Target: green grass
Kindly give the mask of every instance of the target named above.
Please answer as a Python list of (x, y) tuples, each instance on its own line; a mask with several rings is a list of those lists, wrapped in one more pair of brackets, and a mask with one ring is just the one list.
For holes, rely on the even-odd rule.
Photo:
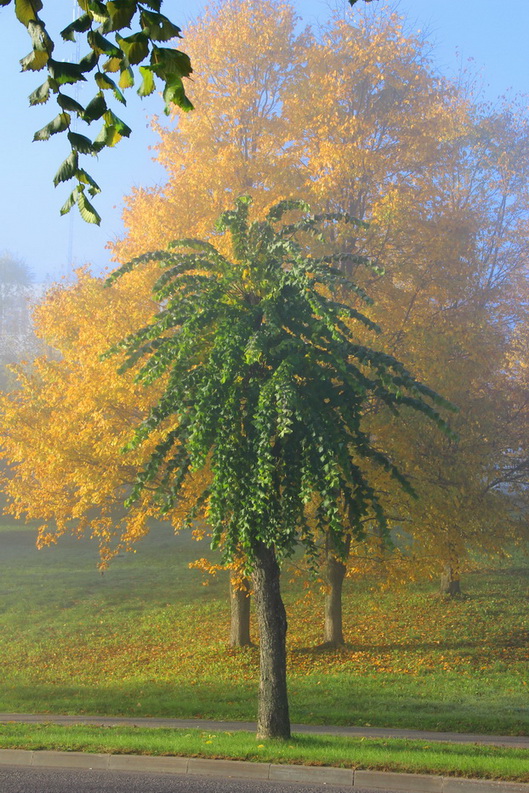
[(432, 745), (424, 741), (393, 739), (370, 739), (314, 735), (296, 735), (288, 742), (270, 741), (260, 744), (251, 733), (226, 733), (191, 730), (150, 729), (129, 727), (109, 727), (6, 724), (2, 726), (0, 744), (2, 748), (41, 750), (47, 749), (101, 753), (187, 756), (191, 757), (226, 758), (258, 762), (332, 766), (416, 773), (424, 773), (519, 781), (529, 781), (529, 750), (498, 747), (445, 743)]
[[(202, 574), (188, 568), (188, 562), (207, 553), (205, 548), (159, 525), (134, 553), (118, 558), (103, 576), (97, 569), (97, 549), (87, 541), (64, 537), (56, 547), (36, 551), (34, 529), (5, 525), (0, 530), (0, 667), (2, 671), (0, 710), (14, 712), (190, 717), (251, 720), (255, 718), (258, 665), (257, 649), (233, 651), (227, 645), (229, 614), (226, 577), (220, 576), (205, 587)], [(463, 580), (468, 598), (448, 603), (435, 596), (435, 583), (382, 593), (371, 581), (347, 581), (344, 602), (347, 648), (337, 652), (314, 649), (321, 640), (322, 608), (321, 595), (306, 599), (299, 583), (283, 587), (289, 615), (289, 670), (291, 715), (294, 722), (402, 727), (492, 733), (521, 734), (529, 732), (529, 564), (519, 559), (515, 567), (471, 573)]]

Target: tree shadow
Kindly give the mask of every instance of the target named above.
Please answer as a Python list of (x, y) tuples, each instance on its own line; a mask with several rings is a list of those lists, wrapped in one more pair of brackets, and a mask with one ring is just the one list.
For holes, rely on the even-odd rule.
[(375, 643), (351, 643), (347, 642), (343, 645), (338, 646), (327, 643), (314, 646), (290, 648), (290, 653), (294, 656), (304, 656), (328, 654), (333, 654), (345, 656), (360, 653), (387, 653), (397, 651), (409, 651), (416, 652), (448, 650), (470, 651), (477, 648), (482, 649), (496, 649), (522, 647), (529, 647), (529, 630), (519, 629), (511, 632), (495, 642), (485, 642), (478, 640), (416, 642), (410, 641), (381, 644)]

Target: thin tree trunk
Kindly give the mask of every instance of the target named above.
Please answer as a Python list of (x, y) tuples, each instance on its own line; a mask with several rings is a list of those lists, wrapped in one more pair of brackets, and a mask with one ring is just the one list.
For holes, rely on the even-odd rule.
[(326, 581), (328, 588), (325, 595), (324, 610), (324, 641), (321, 647), (336, 648), (345, 644), (343, 632), (342, 593), (344, 580), (347, 568), (346, 560), (350, 551), (351, 537), (347, 536), (346, 540), (343, 559), (336, 556), (336, 552), (331, 536), (327, 533), (326, 542)]
[(250, 582), (245, 578), (235, 581), (230, 577), (230, 598), (231, 616), (230, 643), (231, 647), (244, 647), (253, 646), (250, 635), (250, 607), (251, 603), (250, 588)]
[(451, 564), (446, 564), (441, 575), (440, 588), (440, 594), (450, 597), (455, 597), (461, 594), (461, 589), (459, 572), (455, 566)]
[(274, 549), (259, 542), (254, 549), (253, 587), (260, 635), (260, 676), (257, 733), (257, 738), (269, 738), (290, 739), (290, 725), (286, 673), (286, 643), (287, 621), (285, 608), (280, 594), (280, 571)]
[(324, 646), (333, 647), (343, 646), (345, 643), (343, 632), (342, 597), (343, 582), (346, 574), (346, 564), (329, 552), (327, 555), (326, 574), (328, 589), (325, 595), (324, 614)]

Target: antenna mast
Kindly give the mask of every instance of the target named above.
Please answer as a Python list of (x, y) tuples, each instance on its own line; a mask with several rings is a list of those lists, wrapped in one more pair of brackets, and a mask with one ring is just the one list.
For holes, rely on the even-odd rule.
[[(76, 212), (69, 212), (69, 224), (68, 239), (67, 258), (64, 276), (67, 277), (71, 276), (75, 267), (74, 248), (74, 236)], [(76, 20), (79, 12), (79, 6), (77, 0), (72, 0), (72, 22)], [(78, 35), (76, 38), (74, 56), (74, 62), (80, 61), (80, 43)], [(77, 102), (79, 98), (79, 84), (75, 83), (74, 95)], [(73, 131), (76, 131), (77, 123), (77, 118), (75, 115), (72, 126)]]

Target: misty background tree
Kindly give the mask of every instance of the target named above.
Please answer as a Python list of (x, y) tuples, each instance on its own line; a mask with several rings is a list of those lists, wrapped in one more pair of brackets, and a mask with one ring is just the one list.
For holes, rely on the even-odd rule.
[(31, 358), (36, 354), (37, 344), (32, 327), (30, 312), (31, 301), (34, 297), (32, 275), (27, 265), (7, 252), (0, 255), (0, 390), (13, 385), (13, 379), (8, 369), (9, 365), (19, 362), (26, 358)]

